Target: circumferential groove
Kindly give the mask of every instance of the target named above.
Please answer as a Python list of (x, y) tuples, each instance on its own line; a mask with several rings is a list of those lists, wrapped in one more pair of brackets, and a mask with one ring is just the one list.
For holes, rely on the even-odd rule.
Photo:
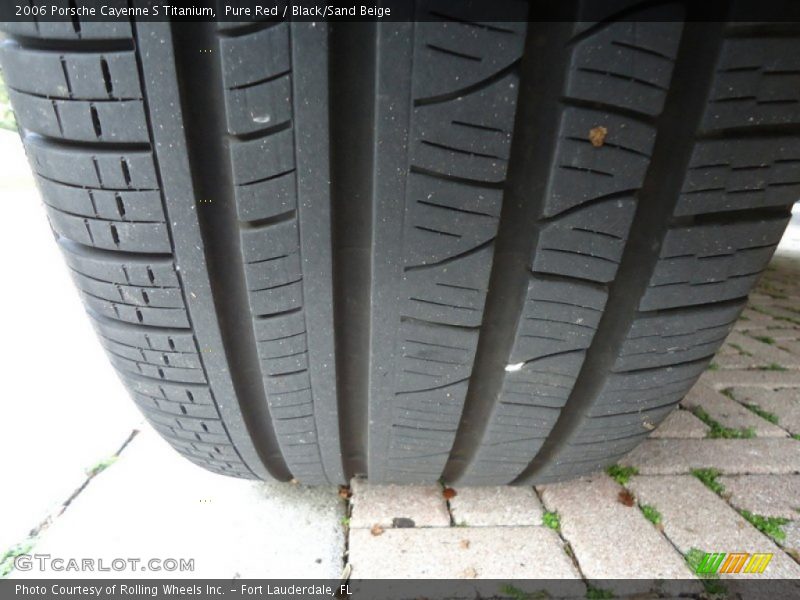
[(331, 209), (334, 315), (334, 330), (340, 434), (343, 464), (346, 478), (367, 474), (367, 442), (369, 395), (370, 300), (373, 196), (374, 157), (377, 30), (376, 23), (335, 23), (330, 26), (329, 48)]

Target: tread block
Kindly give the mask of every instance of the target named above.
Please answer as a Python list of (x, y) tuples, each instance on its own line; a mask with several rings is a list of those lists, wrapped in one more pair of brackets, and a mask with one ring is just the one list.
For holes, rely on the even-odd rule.
[(148, 306), (133, 305), (94, 296), (82, 290), (82, 295), (87, 308), (96, 313), (107, 318), (114, 319), (130, 323), (159, 327), (189, 328), (190, 324), (185, 308), (156, 308)]
[(154, 253), (168, 253), (172, 249), (168, 234), (166, 225), (162, 223), (135, 223), (119, 221), (110, 221), (80, 217), (59, 211), (48, 206), (47, 211), (51, 225), (56, 233), (84, 245), (107, 249), (116, 249), (131, 252)]
[(587, 419), (581, 434), (581, 445), (588, 443), (609, 442), (627, 440), (637, 445), (641, 437), (647, 436), (655, 428), (655, 424), (661, 422), (673, 409), (672, 404), (668, 406), (616, 415), (612, 415)]
[(294, 169), (294, 138), (292, 129), (284, 129), (261, 138), (244, 141), (232, 141), (230, 149), (234, 180), (237, 185), (250, 184), (279, 176)]
[(112, 283), (148, 287), (175, 288), (180, 285), (174, 265), (171, 259), (155, 259), (149, 260), (145, 257), (91, 249), (74, 243), (62, 237), (59, 242), (67, 263), (74, 271), (91, 278)]
[(3, 64), (4, 79), (10, 89), (50, 98), (82, 100), (105, 100), (114, 99), (135, 100), (142, 97), (134, 51), (63, 53), (53, 51), (29, 49), (12, 42), (0, 47), (0, 58)]
[[(543, 216), (549, 218), (590, 201), (595, 201), (612, 194), (631, 193), (641, 187), (651, 155), (656, 133), (653, 127), (633, 119), (602, 111), (566, 106), (562, 111), (555, 154), (557, 167), (551, 174)], [(589, 139), (590, 131), (597, 127), (604, 127), (607, 131), (601, 147), (594, 147)]]
[[(255, 84), (285, 74), (290, 68), (289, 23), (276, 23), (275, 25), (247, 35), (234, 37), (221, 37), (219, 42), (222, 58), (222, 65), (224, 84), (227, 89), (236, 88)], [(259, 60), (252, 60), (252, 57), (259, 57)]]
[(151, 151), (128, 150), (124, 152), (117, 152), (99, 147), (95, 151), (53, 144), (35, 135), (29, 135), (24, 138), (25, 147), (32, 165), (37, 174), (44, 178), (60, 183), (85, 188), (131, 190), (157, 190), (157, 180)]
[(679, 216), (792, 205), (800, 194), (800, 142), (797, 138), (775, 137), (767, 137), (758, 139), (738, 139), (733, 144), (731, 139), (702, 140), (696, 145), (692, 155), (675, 214)]
[(104, 101), (98, 102), (44, 98), (10, 90), (9, 96), (15, 107), (15, 116), (19, 125), (24, 129), (55, 138), (93, 142), (97, 141), (118, 142), (148, 142), (149, 138), (142, 100), (120, 101)]
[(177, 288), (142, 287), (125, 285), (97, 280), (86, 276), (80, 273), (74, 272), (73, 279), (79, 289), (95, 297), (113, 302), (121, 302), (125, 304), (158, 308), (183, 308), (184, 304), (181, 291)]
[(599, 102), (651, 115), (658, 115), (663, 107), (669, 84), (683, 24), (674, 22), (638, 22), (624, 21), (610, 24), (593, 35), (578, 42), (572, 55), (567, 85), (567, 96), (591, 102)]
[(253, 221), (273, 217), (295, 209), (297, 205), (296, 186), (296, 175), (293, 171), (271, 178), (244, 185), (238, 185), (235, 189), (235, 194), (239, 218), (244, 221)]
[(525, 23), (528, 8), (525, 3), (503, 0), (503, 10), (519, 16), (521, 22), (495, 23), (489, 25), (475, 22), (477, 16), (473, 14), (470, 3), (453, 3), (446, 0), (425, 0), (417, 5), (417, 14), (421, 17), (416, 25), (416, 38), (414, 59), (415, 73), (412, 89), (414, 98), (421, 99), (456, 94), (460, 91), (483, 84), (517, 61), (521, 55), (524, 43)]
[(530, 279), (521, 321), (517, 332), (509, 363), (516, 364), (522, 362), (535, 361), (546, 356), (588, 348), (598, 325), (606, 300), (606, 293), (592, 286), (566, 281), (549, 281), (538, 279), (534, 276)]
[(491, 265), (491, 248), (485, 247), (479, 251), (462, 257), (456, 261), (427, 267), (421, 270), (407, 271), (405, 275), (405, 281), (408, 298), (402, 305), (401, 310), (405, 316), (415, 319), (440, 323), (444, 325), (468, 327), (478, 327), (481, 323), (485, 293), (485, 287)]
[(661, 252), (661, 256), (639, 305), (639, 310), (645, 311), (715, 302), (744, 297), (767, 265), (788, 221), (788, 216), (760, 220), (708, 225), (699, 225), (673, 228), (666, 235)]
[(701, 359), (713, 355), (729, 332), (744, 306), (744, 300), (728, 304), (703, 306), (658, 313), (643, 313), (636, 318), (622, 347), (614, 367), (616, 371), (622, 371), (667, 366)]
[[(281, 258), (297, 251), (299, 236), (296, 219), (290, 220), (260, 228), (243, 229), (241, 233), (245, 263), (249, 265)], [(248, 282), (249, 287), (254, 288), (258, 281)]]
[(288, 73), (277, 78), (250, 85), (244, 88), (225, 89), (226, 114), (228, 130), (231, 134), (238, 135), (254, 133), (266, 127), (272, 127), (291, 120), (292, 116), (292, 105), (291, 77)]
[(405, 246), (405, 266), (410, 267), (440, 262), (470, 251), (492, 240), (496, 233), (502, 196), (502, 190), (482, 188), (450, 180), (444, 180), (413, 172), (409, 177), (409, 200), (406, 216), (409, 227), (407, 233), (409, 241)]
[[(600, 416), (648, 410), (668, 405), (672, 406), (681, 400), (707, 366), (707, 359), (672, 366), (665, 369), (659, 368), (620, 373), (613, 373), (608, 376), (594, 404), (588, 412), (588, 416)], [(581, 440), (580, 435), (576, 439)]]
[(533, 257), (533, 271), (539, 273), (564, 274), (601, 283), (608, 283), (614, 279), (620, 262), (635, 209), (636, 202), (633, 197), (614, 199), (597, 204), (593, 204), (544, 224), (541, 230), (539, 244)]
[(706, 131), (729, 128), (792, 124), (800, 123), (800, 38), (784, 37), (774, 37), (766, 43), (765, 39), (741, 38), (731, 38), (724, 42), (710, 93), (710, 101), (703, 117), (701, 128)]
[(509, 155), (512, 129), (519, 83), (517, 73), (509, 73), (502, 78), (471, 94), (444, 103), (416, 106), (413, 117), (419, 133), (410, 143), (410, 161), (417, 167), (441, 172), (447, 175), (494, 183), (502, 182), (505, 177)]
[(160, 195), (157, 191), (131, 191), (127, 190), (113, 191), (75, 187), (58, 183), (44, 178), (38, 178), (38, 186), (45, 202), (49, 206), (60, 211), (76, 215), (112, 221), (151, 222), (164, 222), (165, 217)]

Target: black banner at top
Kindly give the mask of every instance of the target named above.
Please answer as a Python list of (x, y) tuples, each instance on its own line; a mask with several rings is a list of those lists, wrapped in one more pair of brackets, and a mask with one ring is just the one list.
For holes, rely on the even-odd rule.
[(65, 27), (78, 27), (85, 22), (127, 22), (131, 19), (146, 21), (219, 21), (244, 23), (266, 21), (429, 21), (464, 20), (454, 15), (470, 15), (467, 23), (476, 26), (489, 22), (537, 21), (542, 22), (573, 21), (600, 22), (608, 20), (653, 21), (730, 21), (742, 23), (785, 22), (791, 28), (800, 21), (800, 0), (423, 0), (227, 0), (129, 0), (0, 0), (0, 21), (17, 22), (35, 28), (53, 29), (52, 24), (61, 24)]

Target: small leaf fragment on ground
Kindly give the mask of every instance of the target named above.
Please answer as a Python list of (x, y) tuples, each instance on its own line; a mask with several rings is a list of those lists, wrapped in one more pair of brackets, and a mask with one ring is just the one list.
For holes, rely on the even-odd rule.
[(472, 567), (468, 567), (468, 568), (464, 570), (462, 574), (463, 578), (472, 579), (477, 578), (478, 574), (476, 570)]
[(385, 530), (384, 529), (380, 524), (375, 524), (370, 528), (370, 533), (374, 536), (379, 536), (383, 534)]
[(468, 549), (470, 546), (470, 541), (467, 539), (462, 539), (460, 542), (460, 547), (463, 549)]
[(445, 500), (449, 500), (453, 498), (457, 495), (457, 493), (455, 489), (447, 487), (448, 488), (444, 488), (443, 493)]
[(603, 146), (606, 137), (608, 133), (607, 128), (603, 126), (596, 126), (589, 131), (589, 139), (591, 143), (594, 147), (599, 147)]
[(618, 497), (619, 502), (625, 506), (630, 507), (634, 506), (635, 502), (635, 498), (631, 492), (625, 489), (624, 489), (619, 492)]
[(341, 498), (346, 500), (350, 498), (352, 494), (351, 490), (349, 486), (341, 485), (339, 487), (338, 493), (340, 497)]

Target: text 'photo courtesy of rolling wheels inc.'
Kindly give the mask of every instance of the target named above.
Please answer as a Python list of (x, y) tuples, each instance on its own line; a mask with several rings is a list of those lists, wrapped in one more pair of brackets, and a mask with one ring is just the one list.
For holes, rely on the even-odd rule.
[(800, 1), (786, 0), (186, 0), (8, 0), (0, 2), (0, 197), (8, 211), (0, 221), (2, 373), (0, 533), (0, 600), (257, 600), (265, 598), (435, 600), (778, 600), (800, 598)]

